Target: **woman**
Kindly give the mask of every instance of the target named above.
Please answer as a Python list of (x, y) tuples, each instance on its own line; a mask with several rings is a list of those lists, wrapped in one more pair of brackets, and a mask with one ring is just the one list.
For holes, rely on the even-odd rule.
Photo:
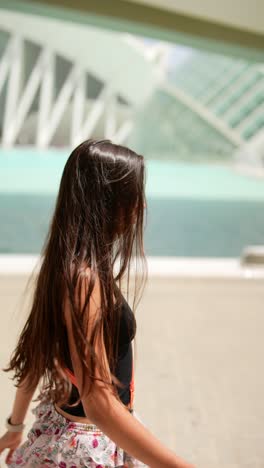
[[(133, 409), (133, 356), (131, 343), (136, 333), (136, 319), (121, 291), (121, 282), (126, 274), (128, 287), (131, 258), (145, 262), (143, 246), (143, 226), (145, 202), (145, 170), (143, 157), (124, 147), (116, 145), (107, 140), (96, 141), (88, 140), (79, 145), (71, 154), (66, 163), (62, 176), (54, 213), (46, 241), (41, 253), (43, 260), (38, 274), (30, 313), (6, 371), (13, 371), (17, 389), (12, 412), (6, 423), (7, 431), (0, 440), (0, 450), (9, 449), (6, 461), (9, 467), (21, 466), (32, 467), (87, 467), (94, 468), (113, 467), (192, 468), (172, 451), (165, 446), (147, 429)], [(41, 381), (41, 390), (37, 407), (33, 410), (36, 420), (25, 442), (21, 445), (24, 419), (34, 392)], [(133, 308), (138, 297), (142, 287), (135, 290)]]

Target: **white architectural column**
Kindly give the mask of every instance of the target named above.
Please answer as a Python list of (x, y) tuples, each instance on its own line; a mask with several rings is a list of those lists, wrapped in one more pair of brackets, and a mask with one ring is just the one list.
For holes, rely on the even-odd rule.
[(17, 107), (20, 94), (23, 62), (22, 58), (23, 50), (23, 43), (22, 38), (18, 35), (14, 35), (12, 39), (12, 44), (10, 52), (11, 60), (10, 72), (9, 73), (7, 90), (6, 103), (4, 117), (3, 127), (2, 144), (6, 146), (10, 145), (10, 140), (12, 140), (12, 137), (10, 128), (13, 123)]

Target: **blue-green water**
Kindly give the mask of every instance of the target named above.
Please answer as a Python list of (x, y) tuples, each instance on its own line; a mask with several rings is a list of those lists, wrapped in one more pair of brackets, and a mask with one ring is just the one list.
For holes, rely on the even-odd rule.
[[(237, 173), (230, 169), (219, 166), (192, 165), (155, 161), (146, 161), (147, 171), (146, 193), (148, 205), (145, 235), (145, 247), (147, 255), (160, 256), (218, 257), (236, 257), (240, 255), (242, 248), (249, 244), (264, 244), (264, 181), (254, 179)], [(0, 152), (0, 253), (38, 253), (42, 246), (48, 227), (55, 201), (61, 175), (68, 153), (60, 151), (38, 153), (34, 151), (18, 151)]]
[[(182, 198), (218, 200), (257, 201), (264, 201), (264, 180), (243, 175), (230, 168), (219, 165), (178, 163), (169, 161), (146, 160), (147, 182), (146, 186), (147, 196), (158, 198), (168, 198), (177, 199)], [(69, 155), (68, 151), (56, 150), (50, 150), (42, 151), (30, 149), (16, 150), (4, 150), (0, 148), (0, 193), (52, 194), (56, 195), (64, 165)]]

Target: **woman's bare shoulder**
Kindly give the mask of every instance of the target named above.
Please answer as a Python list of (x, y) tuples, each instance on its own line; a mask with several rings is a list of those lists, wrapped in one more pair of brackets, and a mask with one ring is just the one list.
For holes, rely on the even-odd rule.
[[(77, 283), (75, 287), (74, 295), (73, 299), (78, 302), (81, 298), (81, 304), (84, 303), (90, 286), (90, 283), (92, 280), (93, 286), (90, 297), (92, 301), (99, 306), (100, 302), (100, 283), (98, 274), (89, 266), (87, 264), (83, 263), (78, 270)], [(67, 309), (71, 308), (69, 292), (68, 289), (65, 296), (64, 309), (67, 314)]]
[(86, 284), (87, 283), (92, 279), (97, 282), (99, 281), (99, 277), (97, 271), (89, 266), (86, 262), (82, 262), (77, 268), (75, 264), (72, 264), (70, 271), (71, 271), (71, 277), (73, 280), (74, 274), (75, 276), (77, 271), (77, 283), (80, 283), (81, 280), (85, 280)]

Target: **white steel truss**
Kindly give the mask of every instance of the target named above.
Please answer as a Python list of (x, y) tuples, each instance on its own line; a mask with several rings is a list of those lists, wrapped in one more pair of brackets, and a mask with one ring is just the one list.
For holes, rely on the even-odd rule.
[(34, 144), (40, 148), (45, 148), (52, 144), (53, 138), (68, 106), (71, 105), (72, 110), (70, 136), (68, 144), (74, 146), (84, 139), (91, 137), (100, 117), (105, 120), (102, 137), (112, 138), (121, 143), (126, 140), (133, 126), (133, 110), (132, 106), (126, 106), (130, 116), (118, 125), (116, 117), (117, 108), (121, 106), (117, 101), (117, 94), (110, 83), (104, 83), (101, 90), (96, 99), (94, 99), (86, 116), (85, 110), (87, 98), (86, 93), (87, 71), (78, 63), (73, 63), (55, 100), (54, 98), (55, 76), (55, 59), (56, 53), (47, 47), (42, 47), (26, 83), (22, 83), (23, 71), (23, 50), (25, 46), (23, 38), (13, 34), (9, 40), (0, 61), (0, 93), (3, 92), (5, 83), (7, 82), (1, 141), (2, 146), (9, 147), (15, 145), (36, 96), (38, 95), (38, 109), (36, 119)]
[[(0, 94), (3, 93), (5, 103), (2, 114), (2, 130), (0, 136), (0, 144), (5, 147), (11, 147), (21, 142), (26, 141), (39, 148), (46, 148), (53, 145), (75, 146), (81, 141), (94, 135), (111, 139), (119, 143), (125, 143), (134, 125), (137, 111), (147, 98), (157, 89), (161, 89), (194, 113), (214, 129), (242, 154), (246, 151), (255, 155), (255, 159), (263, 166), (262, 148), (264, 144), (264, 131), (262, 127), (247, 141), (242, 134), (252, 120), (259, 118), (262, 111), (254, 108), (250, 115), (244, 117), (236, 128), (232, 128), (227, 119), (260, 90), (262, 86), (261, 77), (259, 82), (252, 84), (236, 103), (229, 108), (220, 116), (215, 114), (213, 105), (229, 98), (241, 86), (251, 80), (253, 71), (243, 63), (235, 64), (220, 80), (213, 89), (194, 97), (167, 81), (164, 72), (168, 64), (168, 46), (146, 48), (140, 40), (135, 41), (124, 35), (120, 52), (126, 62), (120, 66), (120, 73), (116, 63), (104, 67), (103, 63), (107, 50), (120, 47), (120, 37), (104, 34), (95, 58), (91, 53), (85, 55), (76, 44), (69, 40), (79, 34), (79, 42), (86, 42), (92, 50), (92, 45), (98, 37), (96, 31), (67, 24), (63, 25), (63, 32), (68, 39), (66, 49), (57, 29), (59, 26), (49, 22), (50, 34), (46, 34), (43, 18), (38, 18), (29, 30), (30, 19), (24, 15), (20, 30), (18, 16), (11, 30), (3, 13), (0, 22), (0, 29), (9, 33), (9, 39), (0, 59)], [(26, 78), (24, 69), (25, 63), (24, 56), (27, 45), (28, 40), (37, 47), (38, 55)], [(56, 65), (59, 56), (68, 63), (58, 90)], [(89, 91), (91, 76), (100, 83), (97, 93), (90, 96)], [(187, 125), (190, 117), (186, 113), (179, 125), (179, 129)], [(220, 90), (230, 82), (226, 93), (222, 97)], [(58, 136), (64, 128), (64, 137), (60, 140)], [(67, 130), (63, 127), (67, 116)], [(59, 41), (53, 40), (57, 32)], [(133, 62), (131, 71), (127, 65)], [(27, 131), (31, 135), (27, 139)]]

